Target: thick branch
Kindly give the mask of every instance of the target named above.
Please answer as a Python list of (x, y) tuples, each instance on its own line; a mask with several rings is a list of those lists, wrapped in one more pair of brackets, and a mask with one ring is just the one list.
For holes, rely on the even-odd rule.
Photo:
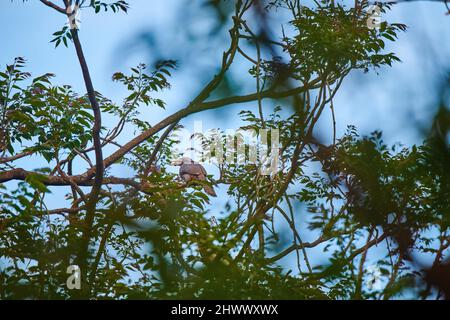
[(325, 238), (321, 236), (316, 240), (312, 242), (304, 242), (301, 244), (292, 245), (283, 251), (276, 255), (270, 258), (266, 259), (266, 263), (269, 264), (273, 263), (281, 259), (289, 254), (294, 251), (300, 249), (308, 248), (312, 248), (318, 245), (331, 239), (331, 237), (327, 237)]
[[(92, 179), (88, 179), (85, 175), (69, 176), (65, 177), (45, 175), (31, 171), (28, 171), (21, 168), (14, 169), (4, 172), (0, 172), (0, 183), (13, 180), (18, 180), (25, 181), (29, 177), (34, 175), (38, 175), (42, 183), (48, 186), (71, 186), (71, 183), (67, 180), (70, 179), (74, 183), (79, 186), (91, 186), (95, 183)], [(136, 188), (140, 188), (140, 184), (134, 179), (123, 178), (115, 177), (107, 177), (103, 179), (102, 184), (109, 184), (126, 185), (131, 186)]]

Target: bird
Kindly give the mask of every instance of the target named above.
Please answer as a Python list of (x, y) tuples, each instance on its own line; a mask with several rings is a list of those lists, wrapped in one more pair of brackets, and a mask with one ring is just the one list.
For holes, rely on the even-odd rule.
[[(179, 174), (183, 181), (188, 182), (195, 180), (200, 181), (206, 181), (207, 173), (204, 167), (200, 164), (187, 157), (183, 157), (176, 160), (172, 161), (172, 165), (176, 166), (180, 166)], [(211, 196), (215, 197), (217, 196), (215, 192), (213, 187), (205, 183), (201, 183), (205, 192)]]

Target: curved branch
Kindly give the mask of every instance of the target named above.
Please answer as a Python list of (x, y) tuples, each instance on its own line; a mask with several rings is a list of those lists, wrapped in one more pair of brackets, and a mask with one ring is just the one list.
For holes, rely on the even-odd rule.
[(9, 157), (4, 157), (0, 158), (0, 164), (2, 164), (15, 161), (16, 160), (20, 159), (33, 154), (33, 151), (24, 151), (26, 152), (22, 152)]

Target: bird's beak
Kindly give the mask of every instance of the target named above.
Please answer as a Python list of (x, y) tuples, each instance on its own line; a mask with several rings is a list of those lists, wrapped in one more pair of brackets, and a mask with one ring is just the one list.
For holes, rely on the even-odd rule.
[(178, 159), (177, 160), (173, 160), (171, 163), (171, 165), (176, 166), (180, 166), (182, 164), (182, 160)]

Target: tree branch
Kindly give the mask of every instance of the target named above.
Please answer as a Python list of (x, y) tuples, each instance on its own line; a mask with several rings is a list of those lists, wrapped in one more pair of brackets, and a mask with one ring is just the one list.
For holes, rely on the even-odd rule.
[(65, 9), (57, 5), (50, 1), (46, 0), (40, 0), (40, 2), (51, 8), (52, 8), (62, 14), (64, 14), (66, 15), (67, 13)]
[[(95, 165), (95, 174), (94, 181), (88, 203), (86, 205), (86, 215), (83, 233), (80, 244), (79, 261), (81, 270), (84, 274), (83, 279), (86, 279), (88, 249), (92, 231), (96, 207), (102, 184), (104, 169), (102, 145), (100, 137), (100, 133), (102, 125), (100, 105), (97, 100), (95, 90), (93, 86), (91, 77), (78, 34), (78, 29), (71, 29), (71, 33), (81, 68), (87, 92), (94, 116), (94, 125), (92, 131), (96, 162)], [(88, 286), (86, 293), (89, 293), (89, 283)]]

